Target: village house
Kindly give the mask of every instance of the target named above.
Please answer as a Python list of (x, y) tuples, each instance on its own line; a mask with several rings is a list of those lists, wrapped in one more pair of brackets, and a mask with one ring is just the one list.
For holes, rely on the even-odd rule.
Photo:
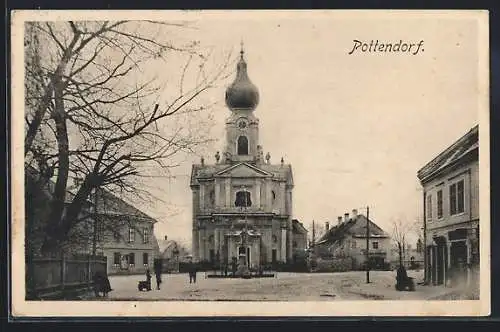
[[(51, 199), (55, 184), (49, 177), (40, 174), (40, 171), (28, 165), (25, 169), (25, 217), (26, 245), (27, 255), (31, 257), (38, 257), (42, 256), (42, 248), (46, 235), (46, 222), (50, 211), (48, 205)], [(64, 252), (74, 254), (87, 254), (91, 249), (91, 245), (92, 237), (91, 232), (92, 222), (91, 215), (93, 207), (91, 200), (87, 199), (79, 216), (79, 221), (73, 227), (69, 234), (69, 239), (63, 245)], [(74, 196), (73, 191), (69, 190), (66, 192), (65, 203), (66, 205), (70, 204)]]
[[(113, 194), (103, 189), (99, 189), (96, 195), (92, 194), (83, 208), (78, 221), (73, 226), (64, 247), (65, 252), (73, 254), (92, 254), (94, 250), (94, 238), (96, 255), (107, 257), (107, 274), (128, 273), (144, 273), (146, 268), (152, 268), (157, 245), (154, 233), (154, 225), (157, 221)], [(31, 257), (41, 256), (41, 249), (45, 234), (45, 226), (44, 222), (49, 211), (48, 206), (55, 183), (49, 179), (43, 179), (40, 175), (38, 170), (29, 166), (25, 170), (26, 193), (26, 230), (27, 254)], [(66, 204), (70, 204), (74, 196), (75, 183), (68, 188), (66, 195)], [(97, 230), (94, 236), (94, 226)], [(94, 210), (97, 204), (97, 211)], [(97, 216), (97, 220), (93, 217)]]
[(477, 125), (419, 170), (417, 175), (424, 190), (423, 197), (424, 214), (425, 260), (425, 277), (427, 282), (436, 285), (447, 283), (450, 279), (456, 280), (463, 278), (469, 283), (474, 275), (473, 271), (478, 270), (479, 260), (479, 174), (478, 155), (479, 151), (478, 132)]
[(372, 221), (367, 219), (363, 214), (359, 214), (355, 208), (350, 217), (348, 212), (343, 217), (339, 215), (336, 225), (332, 226), (328, 221), (325, 225), (325, 231), (321, 238), (317, 241), (312, 249), (315, 255), (321, 259), (338, 259), (349, 260), (351, 265), (350, 269), (355, 270), (363, 269), (366, 263), (366, 228), (369, 221), (369, 256), (370, 268), (383, 269), (387, 268), (391, 247), (391, 237), (377, 225)]
[(297, 219), (292, 219), (293, 241), (292, 245), (293, 251), (293, 261), (295, 262), (303, 256), (304, 257), (307, 246), (307, 235), (308, 231), (301, 222)]
[(106, 190), (99, 189), (95, 198), (98, 219), (97, 226), (97, 252), (107, 257), (108, 274), (138, 274), (145, 273), (146, 269), (152, 270), (154, 261), (158, 256), (159, 252), (157, 240), (154, 234), (154, 225), (158, 221)]

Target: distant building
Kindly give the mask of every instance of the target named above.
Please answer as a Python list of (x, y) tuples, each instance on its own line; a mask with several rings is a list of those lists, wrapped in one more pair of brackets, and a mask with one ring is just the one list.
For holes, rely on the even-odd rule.
[(178, 242), (174, 240), (169, 240), (167, 236), (162, 239), (158, 240), (159, 250), (159, 258), (166, 260), (172, 260), (176, 259), (176, 255), (182, 262), (190, 253), (185, 247), (185, 246)]
[(436, 284), (442, 284), (446, 282), (454, 275), (458, 277), (463, 273), (470, 282), (472, 268), (479, 265), (479, 174), (478, 155), (479, 151), (478, 126), (474, 126), (471, 130), (442, 152), (418, 171), (418, 177), (424, 190), (423, 200), (424, 206), (425, 258), (426, 281)]
[(307, 247), (307, 235), (308, 231), (300, 221), (296, 219), (292, 219), (293, 239), (292, 245), (293, 251), (293, 260), (295, 261), (306, 255), (305, 251)]
[[(368, 220), (365, 215), (359, 214), (355, 208), (350, 217), (348, 212), (343, 217), (339, 216), (336, 225), (330, 225), (329, 221), (325, 225), (325, 232), (317, 242), (312, 249), (315, 255), (320, 258), (350, 258), (352, 261), (352, 269), (359, 269), (366, 265), (366, 228)], [(385, 268), (390, 258), (391, 242), (391, 237), (370, 219), (369, 224), (369, 252), (370, 266), (374, 268)]]
[[(423, 255), (424, 257), (423, 248), (419, 247), (418, 242), (415, 248), (408, 244), (404, 251), (402, 259), (404, 264), (405, 268), (410, 269), (424, 269), (424, 262)], [(399, 249), (395, 246), (393, 246), (390, 252), (390, 257), (391, 267), (396, 268), (399, 264)]]

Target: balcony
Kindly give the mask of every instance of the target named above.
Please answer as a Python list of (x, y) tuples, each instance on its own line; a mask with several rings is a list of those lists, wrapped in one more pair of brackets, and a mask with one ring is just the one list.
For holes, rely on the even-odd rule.
[(258, 207), (252, 206), (245, 209), (238, 207), (206, 207), (198, 211), (199, 215), (222, 214), (271, 214), (269, 213), (277, 214), (281, 213), (279, 209), (267, 209), (263, 207)]

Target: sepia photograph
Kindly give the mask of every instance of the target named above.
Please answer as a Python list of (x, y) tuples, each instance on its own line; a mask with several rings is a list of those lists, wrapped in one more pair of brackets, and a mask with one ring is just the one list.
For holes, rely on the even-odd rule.
[(488, 11), (306, 11), (26, 11), (12, 11), (12, 58), (11, 160), (12, 174), (11, 275), (12, 315), (21, 317), (36, 316), (157, 316), (482, 316), (490, 314), (489, 80)]

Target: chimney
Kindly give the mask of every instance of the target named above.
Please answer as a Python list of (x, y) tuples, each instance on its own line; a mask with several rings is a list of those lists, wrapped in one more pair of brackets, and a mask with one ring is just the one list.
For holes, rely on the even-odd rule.
[(338, 218), (338, 224), (340, 225), (342, 222), (342, 218), (340, 215)]
[(357, 209), (353, 209), (352, 212), (352, 218), (354, 219), (358, 218), (357, 217), (358, 212)]
[(349, 221), (349, 213), (345, 213), (344, 216), (344, 220), (345, 222)]
[(325, 230), (328, 231), (329, 229), (329, 222), (326, 222), (325, 225)]
[(165, 242), (168, 238), (168, 236), (166, 234), (164, 237)]

